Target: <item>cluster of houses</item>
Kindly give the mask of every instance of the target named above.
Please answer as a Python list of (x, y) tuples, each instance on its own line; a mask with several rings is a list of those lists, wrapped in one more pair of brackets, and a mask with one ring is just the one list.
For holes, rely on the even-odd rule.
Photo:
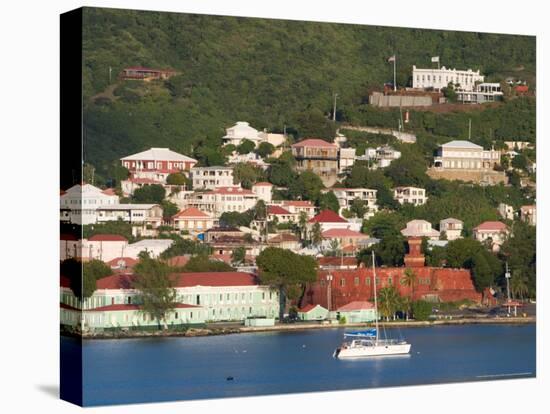
[[(122, 221), (131, 224), (133, 236), (141, 240), (133, 243), (123, 236), (112, 234), (98, 234), (81, 240), (69, 234), (61, 234), (60, 259), (100, 260), (108, 264), (114, 274), (98, 281), (94, 295), (84, 300), (75, 297), (69, 279), (61, 276), (61, 299), (62, 323), (93, 330), (150, 326), (157, 323), (141, 311), (139, 292), (133, 288), (133, 267), (144, 250), (157, 259), (175, 242), (171, 239), (157, 237), (160, 231), (172, 231), (185, 238), (208, 244), (212, 249), (211, 259), (229, 263), (237, 269), (233, 272), (178, 273), (172, 275), (177, 295), (177, 305), (163, 323), (167, 325), (188, 325), (227, 320), (274, 319), (279, 313), (278, 293), (258, 282), (255, 258), (266, 247), (273, 246), (316, 257), (319, 265), (318, 280), (308, 286), (298, 314), (304, 321), (346, 317), (348, 322), (366, 322), (377, 317), (370, 301), (372, 293), (372, 271), (357, 264), (355, 256), (357, 252), (381, 241), (361, 232), (362, 223), (378, 211), (377, 190), (366, 188), (344, 188), (332, 185), (359, 159), (373, 161), (373, 168), (385, 168), (402, 154), (387, 146), (367, 150), (365, 156), (357, 157), (353, 148), (344, 148), (346, 138), (339, 133), (335, 144), (314, 138), (306, 139), (290, 146), (298, 171), (312, 171), (320, 177), (327, 188), (322, 191), (334, 193), (339, 205), (338, 211), (320, 210), (308, 200), (275, 200), (274, 185), (268, 182), (256, 182), (248, 189), (236, 184), (233, 165), (201, 167), (194, 159), (166, 148), (154, 148), (119, 159), (130, 175), (121, 182), (121, 193), (111, 188), (101, 189), (89, 183), (81, 183), (61, 191), (60, 218), (62, 223), (93, 226), (108, 222)], [(410, 241), (404, 267), (380, 269), (380, 287), (395, 286), (400, 294), (428, 300), (481, 300), (481, 295), (475, 291), (469, 270), (426, 267), (419, 241), (428, 237), (428, 246), (441, 246), (464, 235), (463, 221), (450, 217), (440, 221), (437, 230), (426, 220), (411, 220), (400, 232)], [(465, 141), (452, 141), (441, 146), (434, 160), (433, 171), (446, 172), (492, 171), (500, 161), (500, 153)], [(281, 152), (286, 142), (284, 134), (274, 134), (254, 129), (244, 121), (226, 129), (223, 144), (239, 146), (245, 140), (252, 141), (256, 147), (267, 141)], [(153, 184), (165, 187), (166, 199), (177, 205), (179, 212), (167, 218), (160, 204), (120, 203), (121, 197), (131, 197), (136, 190)], [(510, 234), (510, 228), (504, 222), (486, 221), (473, 228), (473, 236), (496, 253)], [(221, 214), (234, 212), (243, 213), (255, 207), (260, 199), (266, 206), (266, 218), (252, 220), (250, 226), (235, 228), (220, 223)], [(394, 199), (400, 204), (425, 205), (428, 199), (425, 188), (408, 186), (393, 188)], [(413, 291), (401, 282), (406, 268), (417, 272), (419, 285)], [(532, 225), (536, 224), (535, 205), (521, 207), (518, 218)], [(234, 154), (234, 162), (249, 162), (261, 167), (266, 162), (255, 154)], [(168, 176), (176, 173), (185, 174), (190, 186), (169, 184)], [(498, 210), (505, 220), (514, 220), (518, 215), (510, 206), (501, 205)], [(366, 212), (362, 218), (348, 214), (358, 199)], [(176, 256), (167, 261), (172, 266), (181, 267), (189, 260), (189, 256)], [(305, 247), (301, 241), (315, 232), (319, 233), (320, 241)], [(232, 254), (245, 247), (245, 261), (233, 264)], [(300, 226), (300, 234), (295, 234), (287, 224)]]

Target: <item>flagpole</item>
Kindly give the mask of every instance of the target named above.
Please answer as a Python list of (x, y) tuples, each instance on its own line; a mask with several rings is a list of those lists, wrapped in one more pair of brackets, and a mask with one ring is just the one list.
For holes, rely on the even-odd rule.
[(393, 64), (394, 74), (394, 93), (397, 89), (396, 84), (396, 55), (394, 54)]

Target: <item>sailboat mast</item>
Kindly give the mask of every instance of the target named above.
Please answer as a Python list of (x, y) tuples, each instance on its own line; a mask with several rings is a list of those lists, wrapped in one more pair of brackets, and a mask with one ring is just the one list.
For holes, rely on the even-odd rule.
[(377, 343), (379, 339), (378, 324), (378, 316), (377, 297), (376, 278), (375, 259), (375, 255), (373, 250), (372, 253), (372, 257), (373, 279), (374, 295), (375, 313), (375, 321), (376, 337), (376, 341)]

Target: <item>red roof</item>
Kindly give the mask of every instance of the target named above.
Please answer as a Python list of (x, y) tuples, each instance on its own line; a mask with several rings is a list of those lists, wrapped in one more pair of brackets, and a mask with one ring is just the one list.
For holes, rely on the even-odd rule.
[(250, 273), (238, 272), (199, 272), (195, 273), (182, 273), (174, 275), (177, 278), (176, 283), (176, 287), (212, 286), (253, 286), (258, 284), (255, 275)]
[(127, 242), (128, 240), (124, 237), (120, 235), (112, 234), (96, 234), (98, 235), (94, 235), (87, 240), (92, 241), (123, 241)]
[(368, 235), (355, 231), (348, 229), (330, 229), (323, 232), (322, 233), (322, 237), (325, 238), (351, 237), (356, 238), (368, 238)]
[(139, 262), (135, 259), (130, 257), (117, 257), (107, 262), (108, 265), (112, 267), (117, 267), (119, 266), (132, 267)]
[(283, 200), (283, 205), (287, 206), (304, 207), (314, 207), (314, 206), (310, 201), (304, 200), (285, 200), (284, 202)]
[(353, 266), (358, 267), (357, 259), (354, 257), (319, 257), (317, 260), (321, 267), (326, 266), (340, 266), (342, 265), (348, 267)]
[(220, 187), (216, 189), (209, 192), (209, 194), (219, 194), (226, 195), (235, 194), (247, 195), (251, 195), (255, 194), (250, 190), (241, 188), (242, 187)]
[(298, 147), (321, 147), (336, 148), (337, 146), (336, 144), (332, 143), (330, 143), (321, 139), (313, 138), (309, 138), (292, 145), (293, 148)]
[(267, 186), (271, 187), (274, 185), (268, 182), (258, 182), (253, 185), (255, 186)]
[(116, 195), (115, 189), (111, 188), (108, 188), (102, 191), (102, 193), (106, 195)]
[(174, 214), (173, 219), (182, 218), (210, 218), (210, 216), (206, 213), (194, 207), (190, 207), (186, 209), (179, 212), (175, 215)]
[[(118, 311), (137, 310), (141, 309), (141, 306), (136, 304), (113, 304), (100, 307), (89, 309), (86, 311), (93, 311), (91, 312), (102, 311)], [(174, 308), (197, 308), (201, 306), (180, 303), (174, 304)]]
[(60, 303), (60, 308), (69, 310), (81, 312), (82, 310), (72, 306), (68, 305), (64, 303)]
[(309, 220), (309, 223), (314, 223), (318, 222), (321, 223), (347, 223), (348, 221), (333, 211), (331, 210), (324, 210), (317, 214), (316, 216)]
[(507, 230), (507, 226), (503, 223), (498, 221), (486, 221), (474, 228), (474, 230), (489, 231), (503, 231)]
[(374, 307), (374, 306), (371, 302), (365, 301), (353, 301), (337, 309), (337, 311), (356, 311), (375, 308)]
[[(193, 273), (179, 273), (170, 275), (174, 282), (174, 287), (178, 288), (200, 286), (254, 286), (258, 284), (255, 275), (249, 273), (239, 272), (197, 272)], [(99, 279), (96, 283), (97, 290), (108, 289), (133, 289), (133, 283), (137, 277), (136, 275), (126, 274), (118, 274)]]
[(76, 241), (78, 240), (76, 236), (72, 234), (68, 233), (63, 233), (61, 234), (60, 235), (60, 240), (63, 241)]
[(271, 205), (267, 207), (267, 212), (268, 214), (281, 215), (287, 215), (292, 214), (287, 210), (279, 206), (273, 205)]
[(320, 306), (321, 305), (313, 304), (309, 304), (305, 306), (297, 310), (299, 311), (297, 312), (306, 313), (312, 310), (318, 306)]

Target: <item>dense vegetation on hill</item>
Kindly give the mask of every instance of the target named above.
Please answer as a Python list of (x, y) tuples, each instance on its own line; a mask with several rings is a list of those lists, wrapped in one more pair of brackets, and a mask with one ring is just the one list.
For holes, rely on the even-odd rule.
[[(337, 121), (396, 127), (396, 112), (369, 108), (364, 105), (369, 91), (392, 79), (392, 66), (386, 62), (389, 55), (397, 54), (398, 85), (407, 85), (412, 65), (430, 66), (430, 56), (439, 55), (443, 64), (451, 67), (480, 69), (490, 81), (512, 76), (529, 80), (534, 87), (535, 59), (535, 37), (306, 22), (103, 9), (86, 9), (84, 16), (84, 72), (86, 159), (104, 174), (118, 157), (153, 146), (166, 146), (186, 154), (206, 153), (215, 161), (212, 151), (218, 145), (226, 127), (238, 120), (248, 120), (254, 127), (280, 131), (285, 127), (296, 137), (311, 135), (333, 138), (334, 127), (323, 117), (331, 111), (333, 93), (338, 93)], [(442, 114), (414, 112), (411, 117), (411, 128), (418, 132), (451, 137), (464, 137), (467, 132), (467, 118), (472, 117), (472, 135), (484, 140), (510, 138), (534, 139), (534, 101), (522, 98), (501, 107), (478, 112)], [(137, 65), (176, 69), (180, 74), (166, 82), (118, 82), (117, 75), (123, 67)], [(520, 112), (529, 116), (517, 117)], [(109, 67), (113, 76), (109, 81)]]

